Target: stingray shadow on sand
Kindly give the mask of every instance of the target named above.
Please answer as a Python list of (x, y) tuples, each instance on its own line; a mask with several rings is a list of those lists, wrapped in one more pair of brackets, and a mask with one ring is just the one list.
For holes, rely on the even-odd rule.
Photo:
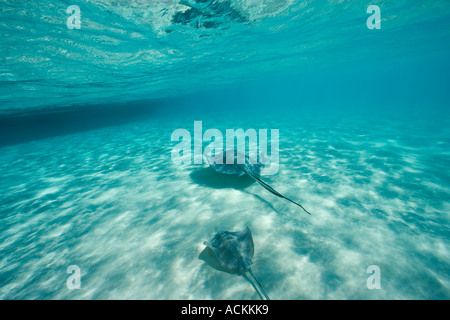
[[(201, 186), (216, 189), (224, 189), (229, 188), (236, 189), (253, 196), (260, 201), (264, 203), (273, 211), (277, 213), (282, 214), (269, 202), (258, 195), (252, 193), (246, 190), (245, 189), (254, 184), (255, 184), (255, 180), (247, 175), (238, 176), (236, 175), (227, 175), (219, 173), (210, 167), (198, 169), (190, 173), (190, 177), (193, 182)], [(293, 219), (296, 221), (298, 219)]]
[(243, 190), (255, 183), (254, 179), (247, 175), (240, 176), (234, 175), (227, 175), (219, 173), (210, 167), (201, 168), (190, 173), (190, 178), (197, 184), (201, 186), (217, 189), (233, 188), (234, 189)]

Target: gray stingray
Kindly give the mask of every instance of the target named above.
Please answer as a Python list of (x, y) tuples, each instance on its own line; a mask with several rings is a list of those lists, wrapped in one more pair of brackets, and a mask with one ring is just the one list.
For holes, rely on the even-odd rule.
[(252, 263), (251, 259), (253, 258), (254, 252), (254, 245), (250, 229), (247, 226), (245, 229), (239, 232), (230, 232), (226, 231), (217, 233), (213, 239), (209, 242), (205, 241), (204, 244), (212, 250), (223, 271), (244, 275), (247, 271), (254, 281), (254, 283), (248, 278), (247, 278), (252, 284), (259, 295), (260, 295), (257, 289), (262, 293), (267, 300), (270, 300), (266, 292), (252, 271), (250, 266)]
[[(217, 172), (221, 173), (241, 176), (245, 174), (249, 175), (252, 178), (257, 181), (260, 185), (273, 194), (279, 197), (287, 200), (303, 209), (306, 213), (310, 214), (302, 205), (286, 197), (278, 192), (266, 183), (260, 179), (261, 171), (265, 164), (261, 163), (257, 163), (253, 164), (249, 162), (249, 157), (233, 150), (226, 150), (226, 151), (216, 155), (215, 157), (206, 156), (206, 159), (209, 165)], [(239, 158), (244, 159), (243, 164), (239, 164), (238, 161)], [(227, 159), (229, 160), (227, 164)]]

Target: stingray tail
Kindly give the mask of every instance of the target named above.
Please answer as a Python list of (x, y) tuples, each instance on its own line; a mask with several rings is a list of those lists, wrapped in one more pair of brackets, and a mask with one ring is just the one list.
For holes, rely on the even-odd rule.
[(268, 295), (252, 271), (250, 267), (248, 270), (248, 271), (251, 276), (255, 282), (257, 286), (260, 291), (264, 296), (266, 300), (270, 300), (269, 296)]
[(241, 169), (251, 177), (254, 179), (262, 186), (267, 190), (273, 194), (281, 198), (283, 198), (298, 206), (304, 210), (307, 214), (311, 215), (311, 213), (306, 210), (302, 205), (284, 196), (278, 192), (269, 185), (263, 181), (258, 177), (250, 170), (244, 166), (242, 166)]

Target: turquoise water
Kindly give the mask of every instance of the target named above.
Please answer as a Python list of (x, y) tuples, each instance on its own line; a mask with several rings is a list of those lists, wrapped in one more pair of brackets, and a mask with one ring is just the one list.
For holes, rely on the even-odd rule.
[[(450, 118), (449, 101), (450, 3), (446, 1), (193, 1), (69, 1), (31, 3), (17, 0), (0, 2), (1, 57), (0, 72), (0, 299), (259, 299), (257, 294), (245, 278), (216, 270), (199, 258), (205, 242), (221, 231), (238, 231), (249, 225), (256, 249), (252, 269), (272, 299), (450, 299)], [(171, 159), (173, 131), (182, 127), (193, 133), (195, 121), (202, 121), (204, 129), (279, 129), (279, 172), (263, 179), (281, 193), (300, 202), (313, 214), (307, 215), (292, 204), (274, 196), (247, 177), (220, 176), (204, 164), (174, 164)], [(381, 7), (381, 30), (369, 30), (366, 25), (368, 4)], [(81, 29), (68, 30), (66, 8), (73, 3), (81, 8)], [(81, 268), (81, 289), (70, 291), (66, 284), (70, 264)], [(373, 264), (381, 269), (381, 289), (367, 289), (367, 268)]]

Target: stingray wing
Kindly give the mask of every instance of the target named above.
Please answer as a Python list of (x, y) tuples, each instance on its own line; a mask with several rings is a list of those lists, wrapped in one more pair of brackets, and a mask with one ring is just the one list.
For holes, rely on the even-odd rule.
[(247, 266), (251, 264), (252, 264), (251, 259), (253, 258), (254, 252), (254, 245), (251, 232), (249, 228), (247, 226), (245, 229), (240, 232), (235, 233), (236, 239), (236, 243), (237, 249), (240, 254), (247, 264)]

